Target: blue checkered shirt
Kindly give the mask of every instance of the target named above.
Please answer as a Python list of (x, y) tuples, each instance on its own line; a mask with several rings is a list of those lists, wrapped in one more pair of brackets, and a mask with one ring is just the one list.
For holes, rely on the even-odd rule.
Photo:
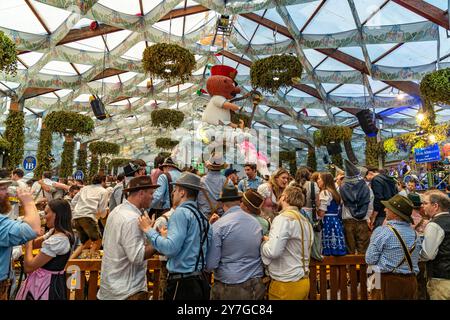
[[(377, 265), (381, 273), (386, 273), (390, 272), (404, 274), (410, 274), (411, 272), (406, 260), (397, 268), (396, 268), (403, 259), (405, 255), (400, 242), (391, 229), (387, 226), (380, 226), (374, 230), (370, 240), (370, 243), (366, 252), (366, 262), (370, 265)], [(411, 255), (414, 273), (417, 274), (419, 271), (418, 263), (419, 257), (419, 253), (421, 249), (421, 239), (411, 227), (409, 223), (395, 220), (391, 220), (387, 223), (395, 228), (401, 236), (409, 251), (416, 240), (416, 245), (414, 250)]]

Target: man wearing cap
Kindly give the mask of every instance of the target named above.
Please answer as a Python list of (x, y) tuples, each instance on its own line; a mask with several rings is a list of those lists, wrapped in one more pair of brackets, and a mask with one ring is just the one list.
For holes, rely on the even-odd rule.
[(173, 205), (175, 209), (168, 222), (167, 231), (158, 232), (152, 228), (154, 221), (150, 220), (147, 214), (139, 218), (139, 226), (156, 250), (168, 258), (167, 267), (169, 273), (166, 290), (164, 294), (164, 300), (208, 300), (210, 292), (209, 281), (202, 271), (205, 267), (208, 248), (212, 235), (212, 231), (206, 217), (198, 210), (196, 202), (198, 194), (201, 189), (200, 176), (184, 171), (174, 184), (173, 199)]
[(411, 226), (413, 221), (411, 217), (413, 208), (412, 202), (407, 198), (397, 194), (387, 201), (381, 201), (385, 208), (387, 224), (375, 229), (370, 240), (369, 246), (366, 252), (366, 261), (368, 265), (374, 266), (380, 274), (375, 275), (381, 277), (381, 288), (374, 289), (373, 294), (373, 299), (380, 300), (416, 299), (417, 293), (417, 284), (416, 275), (419, 271), (418, 262), (421, 245), (421, 240)]
[(347, 245), (347, 250), (349, 254), (365, 254), (370, 238), (368, 221), (373, 210), (373, 193), (360, 174), (360, 170), (351, 162), (345, 159), (345, 176), (342, 184), (339, 189), (343, 203), (342, 218), (345, 231), (345, 241)]
[(97, 295), (98, 299), (103, 300), (148, 300), (146, 275), (147, 269), (147, 260), (156, 252), (150, 245), (146, 245), (146, 239), (144, 233), (139, 229), (138, 220), (144, 209), (149, 207), (154, 192), (158, 185), (153, 185), (150, 176), (140, 176), (132, 179), (127, 188), (123, 191), (128, 193), (128, 197), (110, 213), (105, 227), (103, 241), (104, 256), (102, 260), (100, 288)]
[(225, 163), (220, 155), (215, 155), (210, 158), (205, 164), (208, 170), (207, 174), (201, 178), (201, 186), (204, 191), (198, 195), (198, 206), (200, 210), (204, 215), (208, 217), (215, 213), (219, 213), (220, 216), (223, 212), (218, 204), (217, 200), (226, 182), (226, 177), (220, 174), (220, 171), (228, 167), (228, 164)]
[(244, 168), (246, 175), (239, 183), (238, 186), (238, 190), (241, 192), (245, 192), (250, 189), (257, 190), (259, 186), (259, 185), (263, 183), (263, 179), (257, 176), (257, 168), (256, 164), (252, 163), (245, 163)]
[(229, 168), (225, 170), (224, 175), (226, 178), (225, 185), (234, 186), (236, 186), (237, 188), (239, 178), (237, 174), (238, 172), (240, 172), (235, 169)]
[(428, 277), (427, 290), (431, 300), (450, 300), (450, 216), (449, 212), (450, 206), (450, 198), (440, 191), (434, 190), (425, 192), (423, 199), (423, 204), (425, 212), (431, 219), (425, 228), (424, 233), (424, 238), (421, 253), (420, 251), (421, 258), (427, 261), (427, 273)]
[(293, 186), (285, 188), (278, 202), (281, 212), (274, 219), (271, 226), (269, 237), (265, 237), (261, 247), (261, 256), (264, 264), (268, 266), (268, 270), (271, 280), (268, 293), (269, 300), (303, 300), (307, 299), (310, 289), (309, 274), (309, 264), (314, 235), (311, 223), (299, 211), (304, 204), (304, 195), (302, 189), (298, 187)]
[(6, 215), (11, 210), (11, 206), (8, 197), (8, 188), (13, 181), (6, 179), (1, 179), (0, 182), (0, 300), (8, 300), (8, 291), (10, 286), (11, 262), (12, 250), (14, 246), (21, 245), (37, 237), (41, 233), (41, 228), (40, 218), (30, 192), (19, 189), (17, 189), (17, 195), (24, 209), (24, 218), (20, 221), (10, 220)]
[(262, 229), (258, 222), (251, 216), (242, 210), (240, 206), (241, 195), (235, 186), (225, 186), (219, 199), (223, 206), (224, 212), (221, 218), (212, 225), (213, 233), (213, 237), (208, 250), (206, 268), (209, 272), (214, 270), (214, 284), (211, 294), (211, 299), (216, 300), (263, 300), (265, 292), (265, 287), (262, 281), (263, 273), (263, 267), (260, 254), (260, 245), (263, 234)]
[(172, 206), (172, 201), (171, 196), (173, 189), (171, 182), (176, 182), (182, 172), (180, 170), (173, 161), (171, 157), (167, 157), (160, 167), (158, 168), (164, 172), (157, 178), (157, 183), (160, 187), (155, 191), (151, 205), (151, 212), (156, 214), (158, 217), (165, 212), (169, 211)]
[(246, 212), (255, 218), (261, 226), (264, 236), (268, 236), (270, 228), (270, 222), (261, 216), (261, 209), (264, 199), (258, 192), (252, 189), (248, 189), (244, 194), (243, 192), (240, 206), (242, 210)]

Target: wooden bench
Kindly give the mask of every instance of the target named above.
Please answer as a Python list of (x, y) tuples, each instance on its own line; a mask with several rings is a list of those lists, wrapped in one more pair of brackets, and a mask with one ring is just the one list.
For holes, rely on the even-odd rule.
[[(99, 289), (99, 280), (102, 259), (72, 259), (74, 260), (69, 260), (66, 266), (66, 270), (71, 266), (77, 266), (80, 271), (80, 280), (79, 289), (74, 290), (75, 294), (73, 299), (78, 300), (96, 300), (97, 293)], [(148, 285), (148, 289), (151, 293), (153, 297), (153, 300), (160, 300), (160, 286), (162, 262), (158, 259), (148, 259), (147, 277)], [(67, 271), (67, 278), (71, 277), (71, 273)], [(70, 297), (70, 289), (68, 289), (68, 297)], [(150, 283), (149, 279), (153, 279), (154, 280)]]
[(310, 263), (310, 287), (309, 300), (368, 300), (367, 287), (367, 266), (364, 255), (347, 255), (338, 257), (324, 257), (324, 261), (317, 261), (312, 259)]

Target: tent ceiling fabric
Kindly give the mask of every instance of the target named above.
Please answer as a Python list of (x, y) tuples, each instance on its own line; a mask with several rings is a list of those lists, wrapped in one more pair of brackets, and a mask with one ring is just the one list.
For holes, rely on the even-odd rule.
[[(27, 115), (27, 147), (39, 138), (32, 129), (37, 127), (36, 118), (54, 110), (66, 109), (93, 115), (88, 102), (89, 94), (101, 95), (112, 118), (96, 122), (95, 134), (85, 139), (109, 139), (120, 142), (130, 155), (142, 154), (154, 147), (155, 136), (170, 134), (152, 127), (149, 115), (156, 100), (160, 107), (179, 108), (187, 115), (184, 125), (188, 130), (201, 113), (207, 97), (198, 97), (196, 91), (204, 86), (208, 65), (222, 63), (238, 68), (237, 80), (245, 92), (251, 90), (249, 75), (251, 65), (255, 60), (275, 54), (286, 53), (296, 54), (305, 68), (299, 83), (274, 95), (266, 95), (256, 111), (253, 125), (281, 129), (281, 143), (287, 147), (304, 147), (311, 139), (313, 130), (332, 123), (355, 127), (357, 123), (354, 113), (369, 107), (379, 115), (384, 135), (391, 136), (394, 129), (406, 132), (415, 128), (414, 114), (421, 105), (418, 84), (427, 72), (450, 66), (450, 41), (447, 35), (449, 20), (446, 5), (437, 5), (438, 1), (388, 0), (227, 0), (92, 0), (88, 1), (66, 0), (15, 0), (0, 2), (0, 29), (15, 41), (19, 54), (19, 70), (15, 77), (0, 74), (0, 94), (10, 97), (13, 92), (20, 98), (24, 98)], [(196, 56), (196, 70), (187, 84), (172, 85), (155, 79), (153, 91), (147, 88), (148, 75), (143, 72), (140, 61), (144, 47), (160, 42), (176, 43), (190, 49)], [(229, 14), (233, 24), (232, 33), (221, 43), (211, 44), (219, 14)], [(450, 121), (449, 106), (437, 106), (437, 122)], [(0, 107), (3, 120), (7, 111), (6, 97)], [(361, 130), (355, 130), (357, 137), (355, 143), (360, 144), (364, 135)], [(100, 25), (93, 31), (89, 25), (96, 20)], [(250, 102), (243, 101), (244, 110), (250, 111)]]

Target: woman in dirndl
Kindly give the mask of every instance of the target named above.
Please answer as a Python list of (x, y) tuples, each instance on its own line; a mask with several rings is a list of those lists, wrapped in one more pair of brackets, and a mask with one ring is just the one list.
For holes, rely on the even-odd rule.
[[(74, 241), (74, 236), (71, 225), (72, 216), (70, 204), (66, 200), (60, 199), (55, 200), (51, 200), (45, 208), (46, 225), (50, 230), (45, 235), (27, 243), (25, 247), (24, 269), (28, 276), (22, 285), (16, 297), (16, 300), (67, 300), (67, 292), (65, 266), (70, 257), (72, 245)], [(32, 251), (40, 247), (40, 251), (34, 258)]]
[(320, 173), (318, 181), (318, 184), (321, 191), (319, 195), (320, 203), (318, 212), (319, 216), (323, 217), (322, 242), (323, 248), (322, 254), (325, 256), (339, 256), (346, 255), (347, 251), (341, 214), (341, 199), (340, 195), (336, 189), (333, 177), (330, 173)]

